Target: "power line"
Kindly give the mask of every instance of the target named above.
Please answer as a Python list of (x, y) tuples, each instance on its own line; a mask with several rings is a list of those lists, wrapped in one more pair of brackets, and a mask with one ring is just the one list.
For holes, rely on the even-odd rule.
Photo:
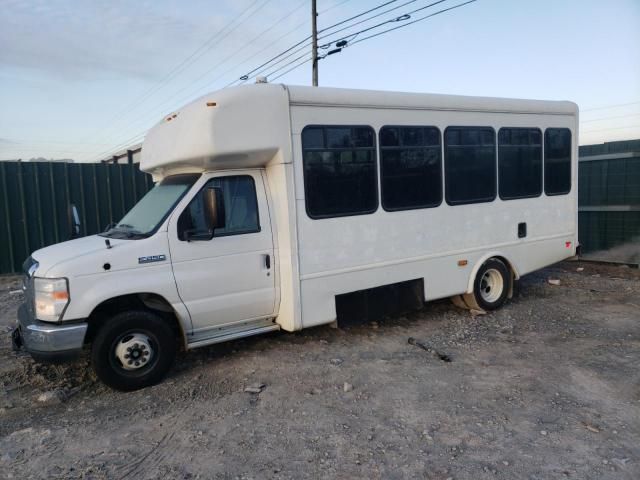
[(619, 115), (618, 116), (600, 117), (595, 119), (585, 120), (580, 120), (581, 123), (588, 123), (601, 121), (606, 120), (624, 118), (632, 117), (640, 115), (640, 113), (633, 113), (635, 114)]
[[(355, 26), (366, 22), (390, 12), (416, 2), (417, 0), (410, 0), (400, 5), (396, 6), (374, 15), (365, 19), (359, 20), (359, 21), (330, 33), (323, 36), (319, 37), (319, 39), (325, 38), (329, 36), (354, 27)], [(319, 32), (324, 32), (332, 27), (327, 27)], [(438, 4), (447, 0), (441, 0)]]
[[(282, 52), (260, 66), (239, 78), (244, 82), (252, 75), (259, 76), (272, 67), (280, 63), (306, 49), (311, 44), (308, 36), (307, 39), (297, 43), (288, 49)], [(326, 38), (337, 33), (348, 29), (354, 26), (371, 20), (392, 11), (417, 1), (418, 0), (410, 0), (410, 1), (354, 23), (335, 32), (321, 36), (318, 39)], [(350, 18), (354, 19), (394, 2), (389, 2)], [(338, 25), (344, 24), (344, 20), (321, 30), (318, 32), (324, 32)], [(447, 0), (440, 0), (418, 10), (421, 10), (442, 2)], [(288, 52), (290, 53), (274, 63), (273, 61)], [(320, 45), (320, 48), (326, 49), (330, 44)], [(382, 25), (394, 20), (389, 20), (378, 25)], [(319, 59), (324, 58), (322, 55)]]
[[(309, 37), (306, 39), (295, 44), (266, 62), (255, 68), (249, 73), (240, 78), (243, 82), (251, 74), (262, 68), (262, 72), (274, 67), (298, 53), (309, 45), (299, 46), (308, 41)], [(347, 38), (354, 38), (361, 34), (392, 22), (408, 20), (411, 14), (430, 8), (445, 1), (446, 0), (440, 0), (406, 13), (400, 16), (375, 25), (328, 42), (324, 45), (327, 47), (331, 45)], [(413, 24), (477, 1), (478, 0), (470, 0), (465, 2), (446, 8), (425, 16), (403, 24), (359, 39), (353, 43), (349, 43), (345, 46), (352, 46), (358, 43)], [(272, 76), (277, 73), (280, 73), (275, 77), (271, 78), (271, 80), (277, 79), (307, 63), (310, 59), (301, 60), (308, 55), (305, 53), (296, 57), (274, 70), (271, 70), (268, 76)], [(397, 1), (397, 0), (387, 2), (354, 16), (350, 17), (351, 20), (358, 18)], [(375, 15), (355, 23), (355, 25), (365, 22), (401, 7), (414, 2), (414, 0)], [(336, 26), (342, 25), (349, 20), (344, 20), (323, 29), (320, 31), (326, 31)], [(186, 88), (183, 88), (159, 106), (164, 105), (174, 98)], [(290, 66), (292, 67), (285, 71), (281, 71)], [(326, 58), (327, 54), (319, 58)], [(280, 58), (288, 52), (284, 58)], [(279, 58), (278, 62), (272, 62)], [(200, 76), (196, 81), (204, 77)], [(198, 90), (203, 88), (199, 86)], [(122, 143), (126, 144), (126, 141)]]
[[(197, 82), (210, 73), (216, 70), (220, 66), (269, 31), (278, 26), (281, 22), (295, 13), (304, 6), (307, 0), (275, 22), (270, 26), (233, 53), (217, 64), (215, 68), (209, 70), (190, 83)], [(155, 107), (157, 109), (166, 105), (189, 87), (189, 84), (176, 92)], [(352, 0), (345, 0), (319, 12), (323, 14)], [(305, 21), (297, 25), (292, 29), (277, 39), (276, 41), (286, 36), (299, 28), (308, 22)], [(147, 111), (143, 116), (139, 116), (127, 124), (127, 126), (138, 122), (149, 115)], [(214, 79), (213, 82), (217, 80), (243, 63), (243, 62), (235, 65)], [(190, 92), (185, 98), (191, 98), (195, 92), (200, 90), (206, 85), (203, 85)], [(267, 49), (270, 45), (263, 49), (259, 53)], [(105, 153), (102, 153), (98, 156), (101, 156)]]
[(292, 64), (309, 55), (309, 52), (306, 52), (301, 55), (283, 65), (282, 66), (266, 75), (267, 79), (268, 78), (276, 73)]
[[(228, 24), (209, 38), (199, 47), (168, 73), (148, 91), (132, 103), (129, 104), (122, 110), (108, 121), (107, 124), (111, 123), (121, 118), (127, 113), (134, 110), (146, 100), (179, 74), (182, 71), (194, 63), (199, 58), (212, 48), (214, 40), (220, 42), (224, 40), (242, 24), (272, 0), (266, 0), (248, 15), (244, 19), (240, 20), (240, 18), (262, 0), (255, 0)], [(232, 28), (228, 28), (236, 22), (237, 22)], [(224, 35), (220, 36), (224, 31)]]
[(588, 130), (582, 130), (581, 133), (588, 133), (601, 131), (614, 130), (626, 129), (635, 128), (640, 128), (640, 125), (633, 125), (629, 126), (615, 127), (608, 128), (604, 128)]
[[(464, 6), (476, 1), (478, 0), (470, 0), (438, 11), (415, 20), (411, 22), (376, 33), (363, 38), (353, 43), (347, 44), (347, 46), (351, 46), (369, 39), (376, 37), (394, 30), (396, 30), (427, 19), (435, 16)], [(356, 32), (345, 37), (326, 43), (329, 45), (340, 42), (346, 38), (356, 36), (364, 31), (370, 31), (372, 27), (370, 27), (360, 32)], [(310, 61), (310, 59), (302, 62), (290, 69), (274, 78), (274, 80), (292, 71)], [(439, 1), (417, 10), (423, 10), (428, 7), (443, 2)], [(378, 27), (389, 22), (384, 22), (377, 25)], [(332, 53), (331, 52), (321, 57), (324, 58)]]
[[(272, 58), (250, 71), (240, 77), (240, 80), (246, 81), (256, 71), (268, 65), (273, 61), (304, 43), (308, 42), (311, 38), (311, 34)], [(346, 22), (367, 14), (397, 1), (399, 0), (390, 0), (373, 8), (354, 16), (350, 17), (349, 19), (343, 20), (318, 31), (319, 34), (334, 27), (345, 23)]]
[[(478, 0), (469, 0), (467, 1), (448, 8), (440, 10), (431, 14), (425, 16), (404, 24), (379, 32), (357, 40), (347, 46), (352, 46), (356, 44), (364, 41), (384, 34), (395, 30), (400, 29), (435, 16), (467, 5), (475, 2)], [(371, 29), (365, 29), (366, 31)]]
[(399, 0), (390, 0), (373, 8), (351, 17), (341, 21), (323, 29), (319, 30), (318, 33), (321, 33), (334, 27), (338, 26), (365, 15), (373, 11), (377, 10), (397, 1)]
[[(232, 25), (261, 0), (255, 0), (236, 17), (229, 23), (212, 35), (189, 55), (176, 65), (166, 74), (150, 89), (140, 97), (134, 101), (134, 106), (130, 103), (120, 112), (113, 117), (108, 123), (118, 118), (123, 113), (133, 108), (145, 100), (173, 78), (182, 70), (192, 64), (191, 60), (199, 58), (205, 51), (209, 49), (212, 42), (218, 39), (218, 36)], [(226, 33), (230, 34), (243, 22), (240, 22), (233, 28)], [(266, 0), (262, 7), (270, 0)], [(257, 9), (253, 14), (260, 10)], [(250, 16), (243, 20), (247, 20)]]
[[(283, 38), (296, 31), (306, 24), (308, 20), (305, 20), (297, 25), (292, 29), (287, 32), (273, 41), (272, 43), (276, 43)], [(329, 11), (330, 11), (353, 0), (344, 0), (338, 3), (319, 12), (318, 15), (322, 15)], [(266, 50), (267, 50), (273, 45), (267, 45), (265, 48), (257, 52), (243, 61), (238, 64), (232, 68), (235, 68), (247, 62)], [(236, 79), (231, 82), (222, 88), (227, 88), (238, 82), (243, 83), (248, 79), (248, 75), (245, 80), (240, 79)], [(298, 45), (303, 42), (299, 42), (298, 44), (294, 45), (294, 47)], [(306, 37), (306, 41), (311, 37)]]
[(289, 69), (279, 75), (275, 77), (273, 77), (272, 81), (274, 81), (303, 65), (311, 61), (312, 61), (312, 57), (308, 57), (307, 59), (303, 61)]
[[(215, 70), (239, 52), (246, 48), (263, 35), (277, 26), (284, 20), (295, 13), (304, 6), (304, 2), (297, 7), (275, 22), (256, 36), (244, 44), (243, 46), (236, 50), (230, 55), (226, 57), (220, 62), (218, 62), (214, 68), (208, 70), (190, 83), (197, 82)], [(189, 83), (182, 88), (174, 93), (159, 104), (154, 107), (156, 109), (165, 105), (187, 89), (190, 85)], [(139, 116), (126, 124), (127, 126), (131, 125), (148, 116), (149, 112), (145, 112), (142, 116)], [(251, 13), (252, 16), (255, 13), (270, 0), (266, 0), (258, 9)]]
[(593, 111), (596, 110), (609, 109), (631, 105), (640, 104), (640, 101), (634, 101), (636, 102), (632, 102), (620, 104), (616, 104), (597, 107), (590, 108), (581, 110), (581, 112)]
[(93, 161), (101, 159), (101, 157), (108, 157), (113, 153), (118, 151), (136, 142), (137, 141), (142, 139), (148, 130), (149, 129), (145, 129), (134, 136), (128, 138), (122, 142), (100, 153), (92, 158)]
[[(241, 77), (240, 80), (245, 81), (252, 75), (258, 76), (262, 74), (270, 68), (295, 55), (310, 46), (309, 37), (297, 43), (260, 65)], [(427, 5), (408, 12), (402, 15), (377, 24), (328, 42), (319, 47), (326, 50), (332, 44), (348, 39), (352, 40), (360, 34), (372, 30), (381, 26), (392, 22), (403, 21), (409, 19), (410, 15), (442, 3), (447, 0), (438, 0)], [(319, 39), (323, 39), (362, 23), (366, 22), (397, 9), (413, 3), (418, 0), (411, 0), (400, 5), (384, 11), (329, 34), (319, 37)], [(358, 18), (371, 12), (395, 2), (386, 2), (376, 7), (349, 18), (352, 19)], [(336, 26), (342, 25), (347, 21), (345, 20), (320, 30), (319, 32), (324, 32)], [(445, 9), (435, 13), (438, 14), (446, 11), (449, 9)], [(451, 9), (464, 5), (467, 3), (450, 8)], [(429, 17), (428, 16), (417, 20), (419, 21)], [(274, 63), (280, 56), (281, 58)], [(471, 0), (470, 3), (477, 0)], [(320, 57), (323, 58), (327, 55)]]

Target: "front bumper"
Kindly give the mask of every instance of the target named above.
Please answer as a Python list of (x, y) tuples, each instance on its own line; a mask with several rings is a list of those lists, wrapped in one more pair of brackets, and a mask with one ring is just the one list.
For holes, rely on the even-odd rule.
[(74, 358), (79, 354), (83, 347), (88, 326), (87, 322), (81, 322), (69, 324), (54, 324), (35, 320), (23, 303), (18, 310), (18, 320), (16, 329), (12, 337), (14, 347), (18, 348), (22, 346), (37, 360), (44, 361), (62, 361)]

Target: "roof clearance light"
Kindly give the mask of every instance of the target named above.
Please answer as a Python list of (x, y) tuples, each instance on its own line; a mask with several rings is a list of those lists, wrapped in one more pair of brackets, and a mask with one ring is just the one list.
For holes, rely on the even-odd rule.
[(218, 104), (215, 102), (208, 102), (205, 104), (209, 107), (214, 107)]

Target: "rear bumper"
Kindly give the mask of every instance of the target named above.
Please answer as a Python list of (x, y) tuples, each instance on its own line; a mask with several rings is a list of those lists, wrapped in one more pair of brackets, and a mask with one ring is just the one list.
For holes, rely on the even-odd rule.
[(45, 361), (64, 361), (76, 357), (82, 349), (88, 326), (87, 322), (81, 322), (70, 324), (55, 324), (39, 321), (33, 318), (23, 303), (18, 310), (18, 320), (16, 328), (12, 336), (14, 348), (24, 347), (36, 360)]

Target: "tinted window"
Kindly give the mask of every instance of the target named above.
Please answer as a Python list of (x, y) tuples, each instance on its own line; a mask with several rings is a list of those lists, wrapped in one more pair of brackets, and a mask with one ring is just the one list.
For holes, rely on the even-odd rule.
[(500, 128), (498, 136), (499, 195), (503, 199), (513, 199), (539, 196), (542, 191), (542, 134), (539, 129), (531, 128)]
[(446, 199), (449, 204), (454, 205), (494, 201), (496, 194), (495, 131), (490, 127), (448, 127), (445, 131), (445, 171)]
[(440, 205), (442, 197), (441, 153), (440, 132), (436, 127), (383, 127), (380, 132), (381, 181), (382, 187), (382, 205), (387, 210), (398, 210), (429, 207)]
[(228, 176), (211, 179), (194, 198), (183, 212), (179, 220), (178, 229), (180, 233), (180, 238), (184, 240), (184, 230), (207, 231), (203, 219), (203, 190), (208, 187), (219, 187), (223, 193), (226, 223), (225, 227), (216, 229), (214, 233), (215, 237), (237, 234), (252, 233), (260, 231), (255, 185), (253, 178), (247, 175), (241, 176)]
[(545, 180), (545, 193), (549, 195), (567, 194), (571, 189), (571, 130), (564, 128), (550, 128), (545, 130), (544, 178)]
[(375, 134), (371, 127), (314, 126), (305, 128), (302, 133), (303, 163), (306, 209), (310, 218), (322, 218), (371, 213), (377, 209), (377, 187), (375, 141)]

